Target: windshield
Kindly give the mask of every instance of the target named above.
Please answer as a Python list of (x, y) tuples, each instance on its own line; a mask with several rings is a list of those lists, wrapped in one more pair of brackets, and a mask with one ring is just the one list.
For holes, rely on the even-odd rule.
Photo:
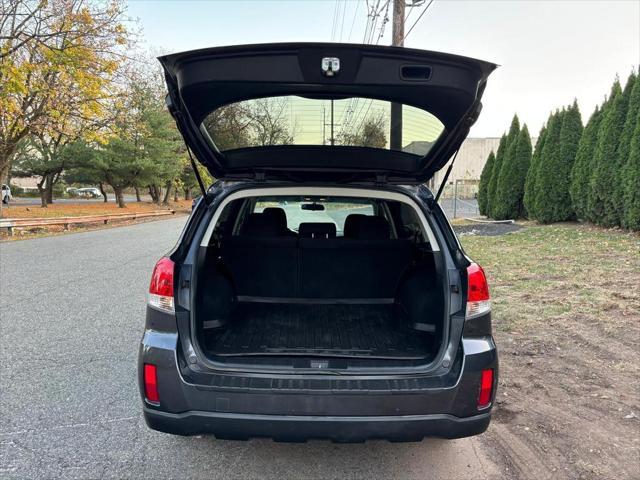
[(287, 228), (298, 233), (300, 223), (335, 223), (338, 236), (342, 235), (346, 218), (349, 214), (374, 215), (374, 205), (371, 200), (350, 198), (332, 197), (304, 197), (287, 196), (283, 197), (261, 197), (257, 199), (253, 211), (260, 214), (266, 208), (282, 208), (286, 214)]
[(297, 96), (284, 96), (254, 99), (238, 102), (216, 109), (205, 118), (202, 127), (220, 151), (249, 147), (276, 145), (316, 145), (355, 146), (397, 150), (424, 156), (443, 133), (444, 125), (435, 116), (424, 110), (406, 105), (396, 104), (386, 101), (362, 98), (350, 98), (333, 100), (313, 99)]

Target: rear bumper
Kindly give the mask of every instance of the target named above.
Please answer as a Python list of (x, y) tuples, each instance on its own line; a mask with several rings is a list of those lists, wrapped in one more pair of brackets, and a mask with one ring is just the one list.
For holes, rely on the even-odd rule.
[[(411, 441), (433, 436), (448, 438), (458, 438), (483, 433), (489, 424), (491, 407), (478, 412), (477, 401), (482, 369), (494, 368), (494, 396), (497, 384), (498, 362), (496, 347), (491, 337), (463, 338), (458, 354), (450, 368), (440, 375), (420, 376), (381, 376), (376, 378), (351, 375), (282, 375), (278, 376), (224, 372), (202, 372), (184, 362), (177, 334), (148, 329), (143, 337), (139, 359), (139, 378), (145, 420), (150, 428), (164, 432), (182, 435), (209, 433), (219, 438), (240, 439), (267, 437), (285, 441), (301, 441), (314, 438), (327, 438), (337, 442), (356, 442), (371, 438), (383, 438), (395, 441)], [(145, 403), (142, 367), (146, 362), (156, 366), (160, 405)]]
[(175, 414), (144, 408), (144, 416), (148, 426), (152, 429), (172, 434), (187, 435), (211, 433), (219, 438), (244, 440), (256, 437), (267, 437), (279, 441), (302, 441), (315, 438), (329, 439), (336, 442), (361, 442), (368, 439), (380, 438), (395, 441), (418, 441), (425, 437), (433, 436), (454, 439), (478, 434), (486, 431), (492, 414), (488, 413), (464, 418), (443, 414), (403, 416), (350, 417), (261, 415), (192, 411)]

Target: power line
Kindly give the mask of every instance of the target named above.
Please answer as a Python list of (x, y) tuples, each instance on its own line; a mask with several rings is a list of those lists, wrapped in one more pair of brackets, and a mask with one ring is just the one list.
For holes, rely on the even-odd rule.
[[(366, 6), (367, 18), (362, 44), (368, 44), (372, 43), (378, 18), (388, 2), (380, 8), (380, 0), (377, 0), (370, 5), (369, 0), (366, 0)], [(344, 111), (342, 121), (341, 131), (350, 126), (353, 120), (357, 118), (356, 112), (360, 102), (359, 98), (352, 98)]]
[(362, 1), (357, 1), (356, 3), (356, 7), (354, 12), (353, 19), (351, 25), (347, 42), (349, 42), (351, 38), (355, 22), (359, 9), (361, 2)]
[(343, 32), (344, 27), (344, 23), (346, 15), (347, 0), (344, 0), (343, 2), (342, 15), (342, 19), (340, 31), (340, 35), (339, 39), (341, 43), (342, 42)]
[(406, 15), (405, 20), (405, 24), (408, 22), (415, 7), (422, 6), (425, 2), (427, 0), (412, 0), (411, 4), (407, 4), (406, 7), (409, 7), (409, 13)]
[(419, 21), (429, 8), (433, 2), (435, 0), (430, 0), (428, 4), (425, 7), (419, 16), (404, 36), (402, 40), (404, 41), (408, 36)]
[(332, 22), (331, 35), (332, 42), (335, 38), (336, 31), (337, 29), (338, 13), (340, 0), (335, 0), (333, 16)]

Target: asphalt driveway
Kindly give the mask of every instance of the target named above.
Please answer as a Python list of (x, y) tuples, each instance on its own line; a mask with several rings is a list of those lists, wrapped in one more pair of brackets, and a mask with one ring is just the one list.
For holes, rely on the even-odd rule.
[(175, 437), (150, 431), (142, 420), (136, 380), (137, 349), (143, 326), (147, 287), (154, 262), (175, 243), (186, 217), (130, 226), (0, 244), (0, 478), (321, 478), (431, 478), (500, 478), (500, 473), (479, 437), (454, 441), (426, 440), (420, 443), (393, 444), (382, 440), (353, 445), (339, 445), (318, 440), (303, 444), (283, 444), (264, 439), (241, 442), (220, 441), (210, 437)]

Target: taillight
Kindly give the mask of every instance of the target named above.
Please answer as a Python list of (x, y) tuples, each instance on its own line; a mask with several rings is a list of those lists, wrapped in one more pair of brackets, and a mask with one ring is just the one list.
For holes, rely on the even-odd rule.
[(157, 263), (153, 271), (149, 289), (149, 305), (157, 309), (170, 313), (174, 313), (174, 262), (167, 257), (163, 257)]
[(477, 405), (477, 409), (482, 409), (487, 408), (491, 404), (491, 400), (493, 387), (493, 377), (494, 369), (486, 369), (481, 372), (480, 388)]
[(466, 318), (470, 318), (484, 314), (491, 310), (489, 290), (485, 275), (483, 269), (477, 263), (472, 263), (467, 269), (467, 295)]
[(144, 375), (144, 386), (145, 396), (146, 400), (152, 403), (159, 403), (160, 400), (159, 397), (157, 379), (157, 369), (155, 365), (151, 364), (144, 364), (143, 377)]

